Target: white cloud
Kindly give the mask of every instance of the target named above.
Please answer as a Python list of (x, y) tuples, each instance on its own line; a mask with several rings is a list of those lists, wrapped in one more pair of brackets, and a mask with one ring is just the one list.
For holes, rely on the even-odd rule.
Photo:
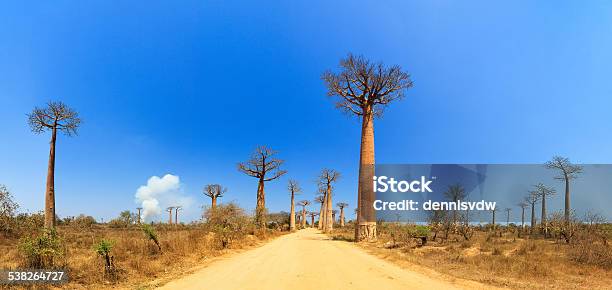
[(148, 179), (147, 184), (139, 187), (135, 194), (136, 202), (142, 205), (143, 211), (143, 216), (144, 220), (151, 220), (162, 213), (162, 208), (169, 206), (181, 206), (185, 208), (189, 207), (192, 203), (192, 198), (183, 195), (179, 176), (167, 174), (162, 177), (153, 176)]

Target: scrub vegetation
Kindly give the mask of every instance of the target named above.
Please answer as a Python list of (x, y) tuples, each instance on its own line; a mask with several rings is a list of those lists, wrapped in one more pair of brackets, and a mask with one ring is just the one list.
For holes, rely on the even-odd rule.
[(281, 229), (288, 230), (288, 215), (272, 214), (268, 216), (269, 223), (267, 229), (261, 229), (256, 226), (254, 217), (233, 203), (219, 203), (214, 209), (206, 206), (201, 220), (189, 224), (145, 223), (139, 224), (138, 218), (130, 218), (123, 212), (115, 219), (106, 223), (99, 223), (91, 216), (81, 215), (76, 217), (56, 218), (55, 227), (47, 230), (44, 226), (44, 213), (19, 213), (18, 204), (14, 202), (10, 193), (3, 185), (1, 189), (0, 202), (5, 210), (1, 211), (0, 220), (0, 269), (11, 269), (41, 268), (46, 269), (65, 269), (69, 271), (70, 282), (63, 287), (71, 289), (93, 289), (122, 287), (137, 288), (148, 288), (185, 273), (197, 265), (202, 265), (214, 257), (243, 248), (251, 247), (282, 234)]
[[(579, 220), (570, 214), (570, 223), (572, 238), (568, 244), (565, 238), (567, 230), (564, 211), (553, 212), (548, 219), (548, 231), (539, 225), (534, 228), (527, 226), (523, 227), (512, 223), (494, 226), (490, 224), (474, 226), (459, 222), (454, 225), (452, 210), (443, 215), (439, 214), (426, 225), (421, 225), (393, 222), (378, 222), (378, 238), (376, 242), (358, 244), (374, 254), (415, 270), (415, 266), (426, 272), (433, 270), (455, 278), (472, 280), (496, 286), (522, 289), (608, 289), (612, 282), (612, 247), (609, 242), (612, 237), (612, 224), (606, 223), (599, 215), (588, 214)], [(336, 230), (331, 236), (334, 240), (353, 241), (354, 227), (345, 227)]]

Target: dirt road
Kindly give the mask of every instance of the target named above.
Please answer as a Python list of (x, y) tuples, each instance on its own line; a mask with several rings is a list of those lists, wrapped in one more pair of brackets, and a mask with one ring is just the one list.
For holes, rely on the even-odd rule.
[(346, 289), (381, 290), (386, 289), (456, 289), (461, 287), (450, 282), (435, 279), (422, 274), (401, 268), (391, 263), (368, 254), (352, 243), (332, 240), (314, 229), (306, 229), (276, 239), (258, 248), (221, 259), (190, 275), (167, 284), (160, 289), (187, 289), (220, 290), (238, 289), (242, 290), (259, 289), (265, 290), (300, 289)]

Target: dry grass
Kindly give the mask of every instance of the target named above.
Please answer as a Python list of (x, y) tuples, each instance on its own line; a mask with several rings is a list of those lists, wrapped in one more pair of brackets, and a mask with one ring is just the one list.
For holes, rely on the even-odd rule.
[[(451, 277), (477, 281), (491, 285), (519, 289), (608, 289), (612, 282), (612, 270), (609, 264), (612, 258), (611, 246), (599, 243), (576, 243), (571, 245), (553, 240), (540, 238), (518, 238), (516, 233), (507, 232), (491, 236), (488, 232), (476, 231), (473, 237), (468, 241), (453, 235), (446, 241), (430, 241), (423, 247), (407, 244), (401, 247), (391, 247), (391, 239), (382, 226), (379, 230), (379, 240), (374, 243), (360, 243), (364, 248), (374, 254), (414, 269), (414, 265), (426, 266), (425, 271), (433, 270)], [(336, 229), (331, 238), (339, 240), (353, 240), (354, 227), (346, 227), (342, 229)]]
[[(105, 225), (94, 225), (88, 228), (80, 228), (69, 226), (58, 226), (58, 233), (63, 238), (66, 251), (66, 259), (71, 281), (63, 287), (72, 289), (87, 288), (92, 289), (109, 288), (118, 286), (143, 289), (148, 287), (150, 281), (172, 276), (176, 276), (209, 259), (237, 249), (255, 246), (260, 242), (279, 235), (279, 231), (271, 231), (248, 234), (224, 248), (205, 227), (199, 225), (187, 226), (175, 226), (159, 225), (155, 227), (157, 231), (162, 249), (161, 253), (155, 244), (147, 239), (140, 228), (136, 226), (128, 228), (112, 228)], [(23, 260), (17, 248), (19, 241), (18, 237), (8, 238), (0, 237), (0, 268), (23, 268)], [(115, 241), (111, 252), (117, 271), (117, 280), (113, 281), (103, 277), (104, 261), (94, 252), (94, 246), (102, 239)]]

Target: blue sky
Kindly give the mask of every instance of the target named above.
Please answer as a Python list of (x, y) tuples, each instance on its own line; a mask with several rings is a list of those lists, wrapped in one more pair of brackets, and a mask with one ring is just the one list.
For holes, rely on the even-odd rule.
[[(377, 163), (542, 163), (557, 153), (583, 163), (612, 163), (612, 124), (609, 110), (612, 106), (612, 4), (608, 1), (362, 1), (177, 1), (57, 1), (45, 3), (21, 1), (0, 4), (0, 183), (7, 184), (24, 210), (42, 209), (49, 136), (30, 134), (25, 116), (34, 106), (58, 99), (77, 109), (84, 120), (79, 137), (58, 139), (56, 187), (59, 216), (68, 216), (83, 212), (106, 219), (116, 216), (121, 210), (135, 208), (134, 192), (151, 177), (170, 173), (180, 177), (183, 194), (193, 198), (194, 206), (210, 202), (200, 193), (206, 183), (221, 183), (230, 188), (224, 201), (233, 200), (250, 209), (255, 205), (256, 180), (237, 172), (236, 163), (246, 159), (257, 144), (265, 144), (279, 151), (291, 178), (301, 181), (305, 191), (301, 198), (313, 199), (315, 188), (314, 179), (321, 167), (333, 167), (345, 175), (337, 185), (336, 198), (355, 206), (360, 123), (336, 110), (326, 96), (320, 73), (335, 66), (349, 52), (401, 66), (412, 75), (415, 84), (403, 101), (392, 105), (375, 125)], [(267, 206), (274, 211), (287, 209), (286, 177), (267, 186)], [(551, 205), (562, 206), (560, 197)], [(188, 218), (198, 216), (193, 209)]]

